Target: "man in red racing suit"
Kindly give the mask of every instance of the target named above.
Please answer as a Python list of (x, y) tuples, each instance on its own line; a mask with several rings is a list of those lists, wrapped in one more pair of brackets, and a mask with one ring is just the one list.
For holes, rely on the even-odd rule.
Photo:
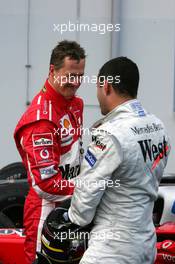
[[(59, 60), (58, 53), (63, 54), (63, 60), (61, 68), (57, 69), (55, 61), (51, 61), (50, 68), (49, 77), (41, 91), (36, 95), (31, 104), (20, 120), (15, 130), (14, 135), (17, 147), (28, 173), (28, 179), (30, 190), (25, 202), (24, 213), (24, 223), (26, 238), (24, 247), (26, 258), (26, 264), (32, 264), (36, 255), (36, 251), (40, 251), (41, 241), (41, 232), (44, 221), (49, 213), (60, 202), (71, 197), (74, 189), (74, 185), (71, 179), (79, 174), (80, 170), (80, 163), (82, 154), (81, 139), (82, 116), (83, 108), (83, 100), (74, 95), (81, 83), (76, 81), (71, 83), (66, 80), (63, 85), (57, 82), (59, 74), (66, 75), (68, 72), (72, 75), (83, 74), (84, 68), (84, 60), (85, 56), (81, 47), (75, 42), (61, 41), (55, 49), (57, 49), (57, 61)], [(78, 59), (74, 53), (75, 49), (79, 51), (80, 55)], [(66, 53), (71, 51), (71, 47), (73, 51), (70, 55)]]

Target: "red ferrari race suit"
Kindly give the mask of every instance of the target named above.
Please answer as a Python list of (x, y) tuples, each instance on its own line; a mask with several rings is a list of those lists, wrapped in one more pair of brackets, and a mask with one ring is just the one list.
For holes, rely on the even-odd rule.
[(35, 258), (36, 251), (40, 251), (41, 241), (41, 232), (44, 220), (53, 208), (60, 202), (71, 197), (74, 189), (74, 185), (71, 179), (78, 175), (80, 171), (80, 165), (82, 153), (81, 132), (82, 123), (83, 101), (79, 97), (75, 96), (71, 100), (67, 100), (60, 94), (56, 92), (47, 80), (42, 90), (36, 95), (31, 104), (18, 123), (14, 133), (14, 136), (17, 147), (28, 173), (28, 180), (30, 187), (29, 193), (25, 201), (24, 214), (24, 224), (26, 236), (25, 245), (25, 251), (27, 264), (31, 264)]

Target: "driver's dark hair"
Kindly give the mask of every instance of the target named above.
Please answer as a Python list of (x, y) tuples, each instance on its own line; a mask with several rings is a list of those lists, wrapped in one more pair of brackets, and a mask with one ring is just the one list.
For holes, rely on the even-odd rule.
[[(105, 63), (102, 67), (99, 72), (98, 77), (103, 76), (104, 79), (107, 80), (108, 76), (112, 76), (112, 81), (110, 82), (113, 88), (116, 92), (117, 93), (122, 96), (128, 96), (132, 98), (136, 98), (137, 96), (139, 81), (139, 71), (137, 65), (131, 60), (126, 57), (119, 57), (112, 59)], [(115, 76), (120, 76), (117, 78), (121, 81), (117, 82), (116, 81)], [(102, 78), (99, 78), (99, 82), (100, 80)]]
[(52, 51), (51, 57), (50, 60), (50, 65), (54, 65), (55, 69), (58, 70), (63, 66), (64, 60), (65, 57), (69, 57), (70, 59), (77, 60), (78, 62), (86, 57), (85, 52), (85, 51), (78, 43), (74, 41), (69, 41), (66, 40), (59, 42)]

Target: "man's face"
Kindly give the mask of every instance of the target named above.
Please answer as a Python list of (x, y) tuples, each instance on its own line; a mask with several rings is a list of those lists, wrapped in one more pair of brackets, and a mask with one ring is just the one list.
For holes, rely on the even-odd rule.
[(84, 75), (85, 59), (81, 59), (79, 62), (76, 60), (71, 59), (68, 57), (67, 56), (64, 60), (63, 67), (58, 70), (54, 70), (53, 80), (54, 84), (54, 88), (62, 95), (67, 99), (71, 99), (75, 94), (80, 85), (82, 80), (82, 76)]
[(97, 85), (97, 96), (101, 110), (102, 115), (106, 115), (109, 111), (107, 109), (107, 98), (105, 94), (104, 85), (104, 83), (101, 87), (99, 82), (98, 80)]

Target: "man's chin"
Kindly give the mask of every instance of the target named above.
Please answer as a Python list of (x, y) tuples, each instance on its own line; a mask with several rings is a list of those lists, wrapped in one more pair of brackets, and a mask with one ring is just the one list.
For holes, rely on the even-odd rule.
[(76, 95), (77, 89), (70, 92), (69, 90), (69, 93), (65, 94), (65, 98), (69, 100), (71, 99)]
[(108, 114), (108, 111), (107, 111), (103, 109), (101, 109), (101, 114), (104, 116)]
[(105, 115), (103, 110), (101, 108), (101, 114), (104, 115)]
[(70, 100), (77, 94), (75, 93), (73, 94), (64, 96), (66, 100)]

